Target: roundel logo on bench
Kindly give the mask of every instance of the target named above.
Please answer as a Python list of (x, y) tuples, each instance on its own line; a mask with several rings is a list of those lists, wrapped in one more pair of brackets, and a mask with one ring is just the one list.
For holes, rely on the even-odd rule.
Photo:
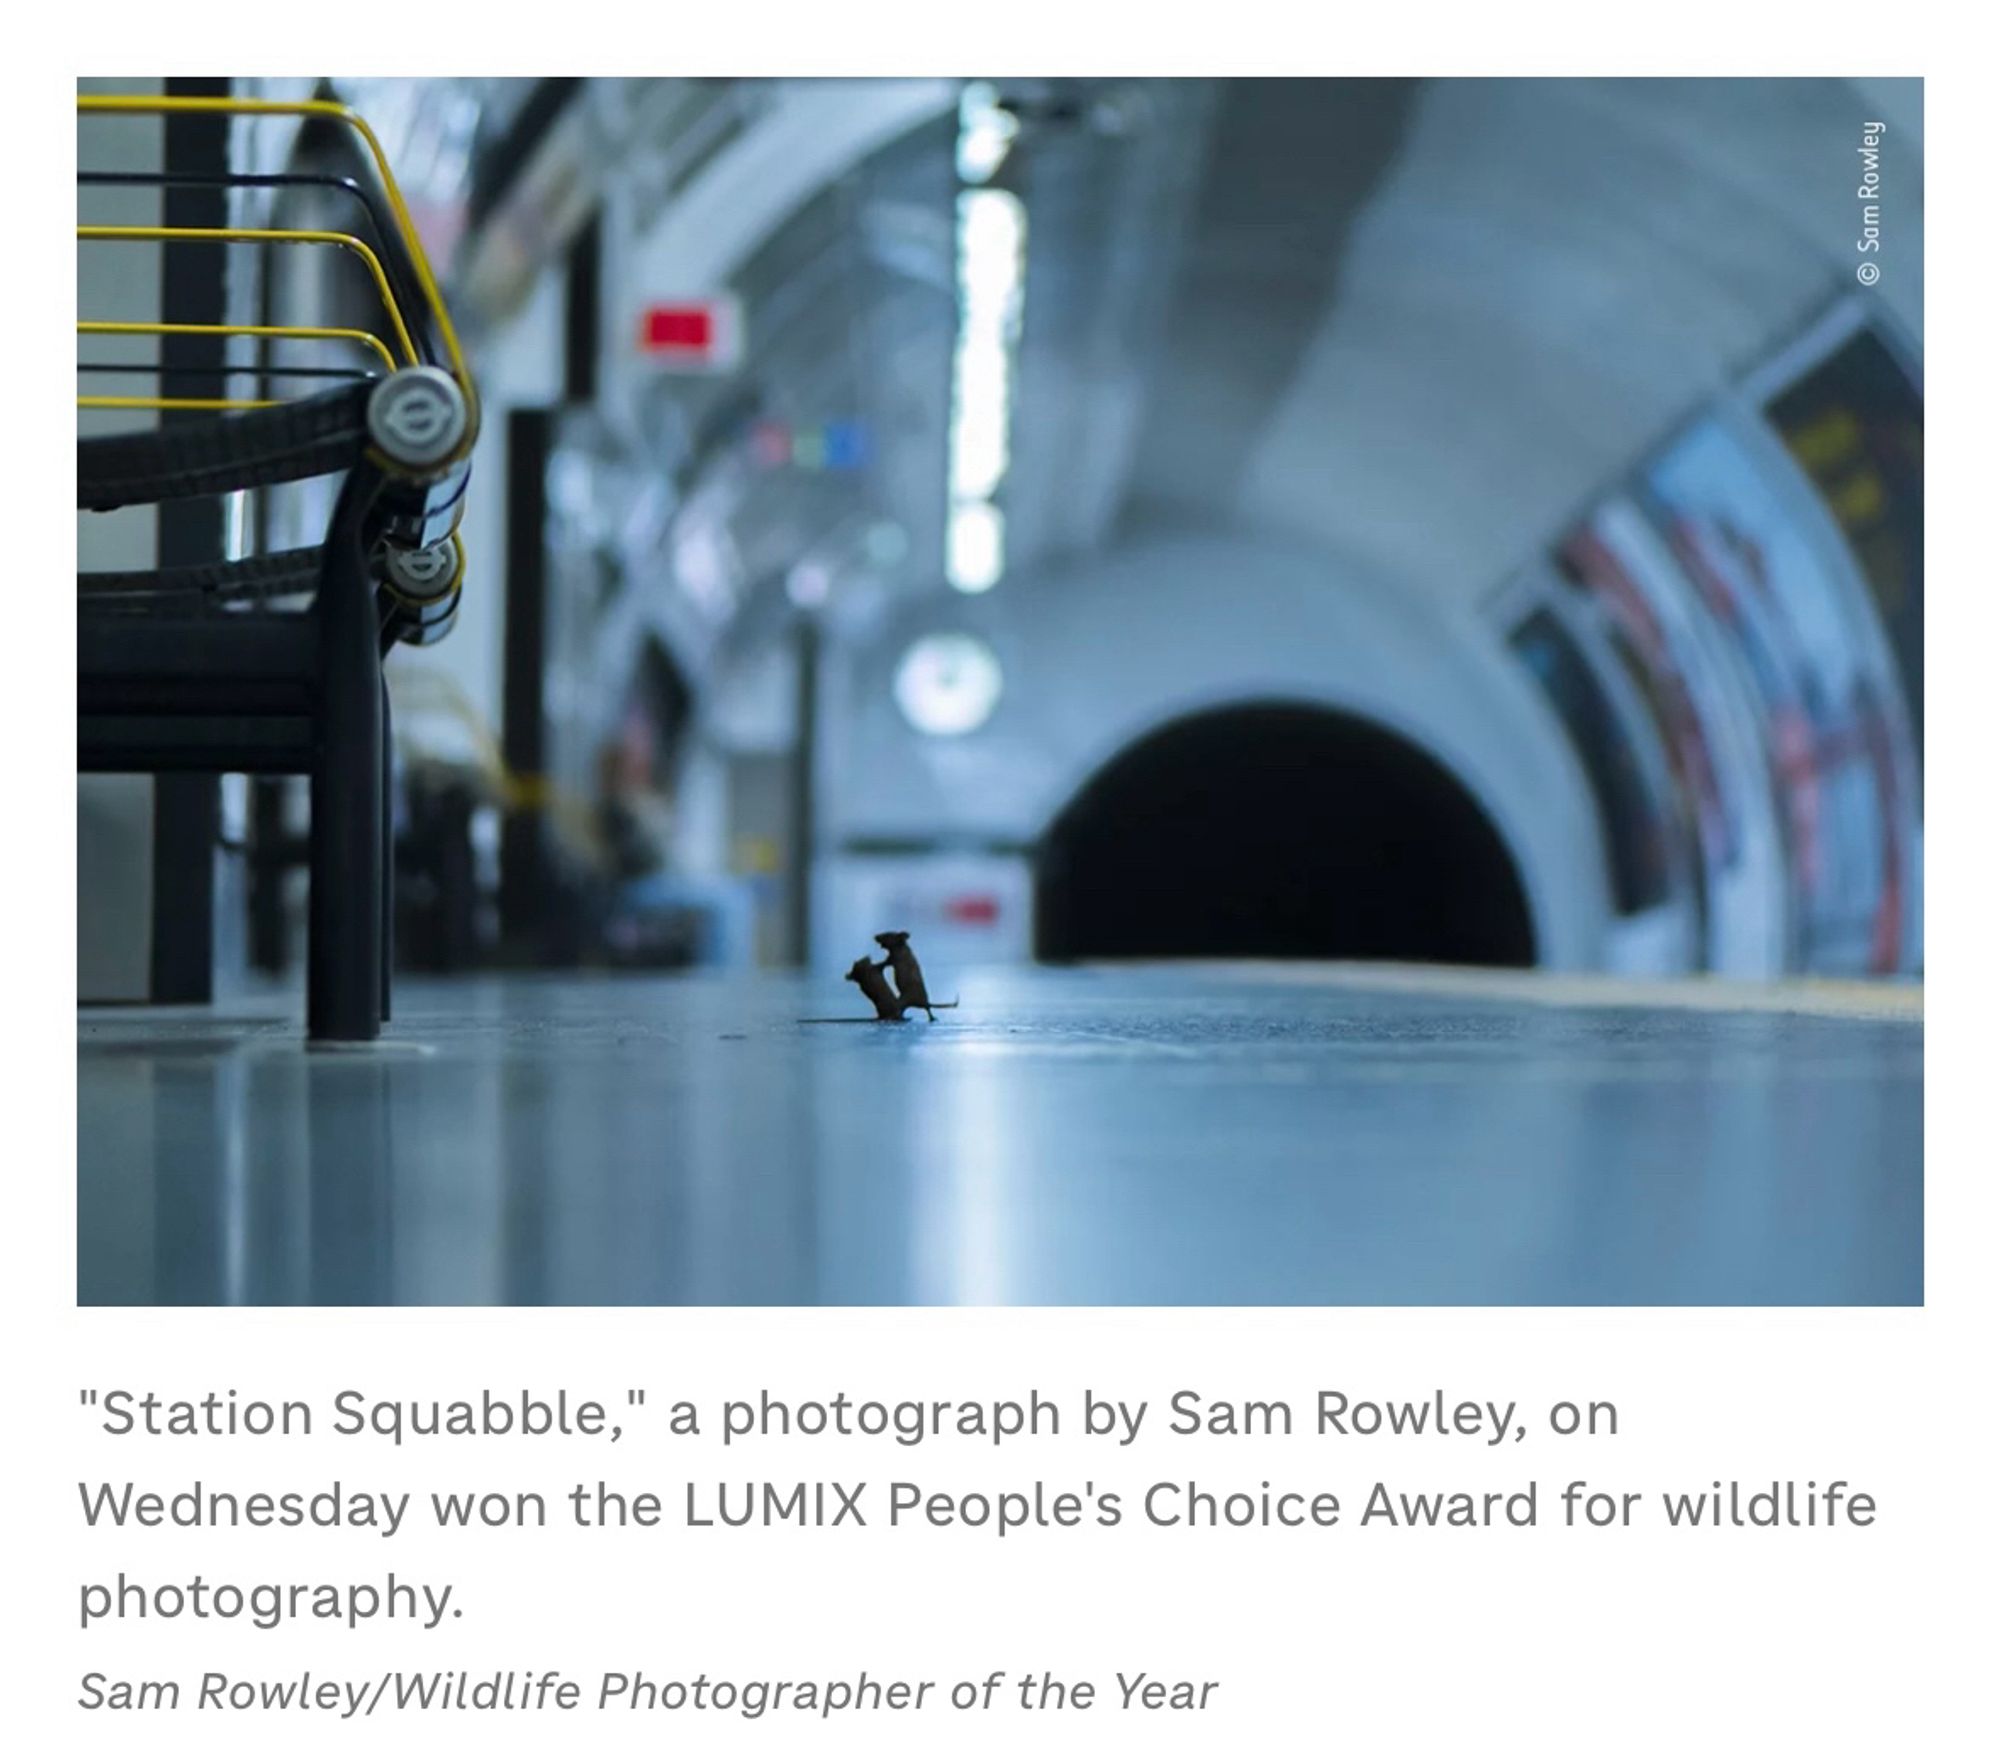
[(370, 397), (368, 415), (371, 437), (392, 459), (407, 465), (435, 464), (449, 455), (463, 435), (466, 419), (465, 402), (456, 382), (442, 369), (428, 366), (401, 370), (383, 380)]
[(391, 549), (386, 554), (386, 564), (391, 584), (407, 597), (427, 601), (438, 599), (448, 594), (458, 578), (458, 552), (448, 539), (431, 546), (411, 550)]

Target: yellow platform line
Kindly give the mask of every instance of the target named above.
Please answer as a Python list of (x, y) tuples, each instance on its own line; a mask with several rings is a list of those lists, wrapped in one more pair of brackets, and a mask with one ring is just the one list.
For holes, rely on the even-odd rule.
[(1794, 978), (1763, 982), (1699, 975), (1666, 979), (1524, 969), (1491, 969), (1422, 964), (1283, 962), (1175, 963), (1176, 971), (1209, 972), (1239, 982), (1462, 997), (1576, 1008), (1653, 1008), (1715, 1013), (1797, 1014), (1883, 1022), (1923, 1022), (1923, 985), (1909, 981)]

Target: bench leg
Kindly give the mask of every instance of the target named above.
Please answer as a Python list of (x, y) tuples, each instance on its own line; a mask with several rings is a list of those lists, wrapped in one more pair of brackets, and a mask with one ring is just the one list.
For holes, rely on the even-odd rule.
[(314, 1040), (369, 1041), (379, 1036), (383, 988), (385, 752), (384, 693), (373, 590), (365, 570), (359, 530), (380, 483), (364, 465), (351, 474), (330, 528), (318, 597), (320, 655), (317, 732), (312, 788), (307, 1029)]
[(382, 748), (381, 773), (382, 883), (381, 906), (381, 955), (379, 1013), (381, 1021), (386, 1024), (392, 1017), (392, 994), (395, 957), (394, 748), (391, 727), (391, 707), (385, 675), (381, 687)]

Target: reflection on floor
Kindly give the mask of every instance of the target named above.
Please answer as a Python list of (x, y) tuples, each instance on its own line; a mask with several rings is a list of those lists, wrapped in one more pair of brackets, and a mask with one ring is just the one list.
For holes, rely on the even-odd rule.
[(84, 1303), (1908, 1303), (1922, 1299), (1922, 1025), (1915, 995), (1801, 996), (1804, 1008), (1638, 1007), (1473, 978), (1248, 967), (986, 972), (963, 977), (963, 1008), (934, 1024), (801, 1024), (860, 1012), (851, 987), (784, 980), (506, 980), (403, 985), (391, 1044), (309, 1053), (298, 1037), (296, 994), (230, 1012), (80, 1013), (79, 1294)]

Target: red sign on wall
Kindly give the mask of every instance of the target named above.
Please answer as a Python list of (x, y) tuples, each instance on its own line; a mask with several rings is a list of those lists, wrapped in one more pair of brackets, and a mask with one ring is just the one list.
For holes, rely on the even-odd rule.
[(725, 296), (651, 302), (641, 309), (637, 337), (639, 354), (666, 367), (704, 372), (734, 369), (741, 352), (741, 319), (736, 299)]

